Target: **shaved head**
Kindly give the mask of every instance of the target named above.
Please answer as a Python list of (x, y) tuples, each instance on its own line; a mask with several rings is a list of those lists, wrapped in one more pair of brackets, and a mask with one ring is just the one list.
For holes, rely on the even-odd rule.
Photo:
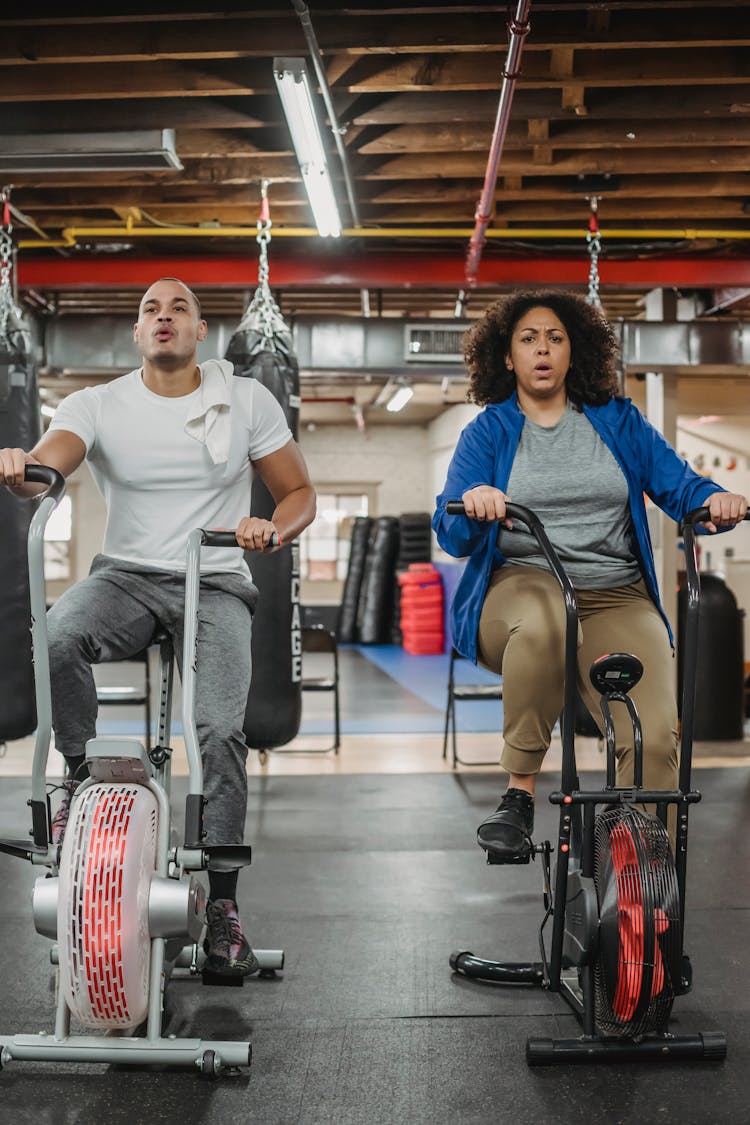
[(152, 288), (161, 282), (173, 282), (181, 286), (189, 296), (195, 307), (200, 318), (202, 314), (200, 302), (195, 293), (183, 282), (180, 279), (172, 277), (164, 277), (156, 280), (149, 288), (144, 295), (141, 301), (141, 305)]

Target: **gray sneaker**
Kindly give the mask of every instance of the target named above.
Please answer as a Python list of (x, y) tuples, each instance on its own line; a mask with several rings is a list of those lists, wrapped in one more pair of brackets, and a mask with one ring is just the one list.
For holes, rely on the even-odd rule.
[(259, 971), (260, 965), (243, 933), (236, 904), (231, 899), (219, 899), (214, 901), (209, 900), (206, 909), (206, 935), (203, 946), (206, 955), (205, 970), (211, 973), (239, 976), (249, 976)]
[(51, 843), (56, 846), (62, 844), (70, 813), (70, 806), (73, 795), (78, 787), (79, 781), (69, 779), (64, 781), (60, 787), (63, 791), (63, 796), (60, 804), (52, 820), (51, 827)]

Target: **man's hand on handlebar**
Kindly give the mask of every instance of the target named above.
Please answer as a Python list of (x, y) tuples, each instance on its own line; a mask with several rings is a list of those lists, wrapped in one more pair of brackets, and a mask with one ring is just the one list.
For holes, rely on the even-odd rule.
[(744, 519), (748, 509), (747, 499), (743, 495), (726, 492), (716, 492), (709, 497), (704, 505), (709, 509), (711, 520), (701, 525), (714, 534), (721, 527), (727, 528), (732, 527)]
[(0, 484), (13, 488), (18, 488), (24, 484), (24, 471), (27, 464), (38, 465), (38, 461), (22, 449), (9, 447), (0, 449)]
[(494, 487), (486, 485), (479, 485), (463, 493), (461, 497), (467, 515), (480, 521), (501, 521), (507, 529), (512, 529), (512, 521), (506, 518), (506, 504), (511, 498), (507, 496), (500, 490)]
[[(240, 522), (236, 530), (236, 537), (238, 545), (246, 550), (269, 553), (278, 549), (281, 544), (281, 539), (274, 524), (270, 521), (254, 517), (244, 517)], [(272, 537), (275, 533), (279, 541), (275, 546), (272, 542)]]

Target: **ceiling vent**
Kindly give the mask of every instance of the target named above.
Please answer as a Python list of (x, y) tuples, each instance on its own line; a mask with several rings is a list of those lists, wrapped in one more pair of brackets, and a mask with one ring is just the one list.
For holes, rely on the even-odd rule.
[(183, 170), (175, 149), (175, 133), (171, 128), (108, 133), (91, 133), (12, 135), (0, 136), (0, 172), (13, 174), (22, 173), (151, 170)]
[(457, 324), (453, 322), (440, 324), (427, 322), (422, 324), (409, 323), (405, 327), (405, 360), (410, 363), (423, 362), (464, 363), (463, 338), (469, 326), (468, 322)]

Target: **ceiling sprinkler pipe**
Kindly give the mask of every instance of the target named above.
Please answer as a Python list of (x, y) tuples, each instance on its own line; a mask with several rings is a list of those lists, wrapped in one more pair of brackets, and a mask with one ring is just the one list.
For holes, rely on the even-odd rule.
[(471, 286), (476, 283), (480, 257), (486, 241), (485, 232), (490, 221), (499, 164), (508, 124), (514, 90), (519, 73), (519, 65), (524, 40), (529, 30), (528, 14), (532, 0), (518, 0), (515, 15), (508, 21), (508, 28), (510, 37), (498, 107), (482, 193), (475, 212), (475, 228), (469, 244), (466, 263), (466, 281)]

